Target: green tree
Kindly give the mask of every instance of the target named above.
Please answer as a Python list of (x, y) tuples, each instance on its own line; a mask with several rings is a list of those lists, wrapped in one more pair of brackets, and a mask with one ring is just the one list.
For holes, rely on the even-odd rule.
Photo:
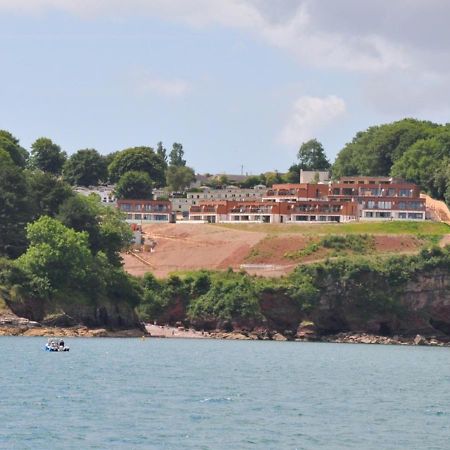
[(36, 140), (32, 145), (31, 156), (29, 162), (29, 167), (34, 168), (57, 175), (61, 174), (62, 168), (67, 158), (66, 153), (62, 151), (60, 147), (47, 138), (41, 137)]
[(112, 152), (102, 156), (104, 163), (107, 168), (108, 173), (107, 180), (109, 182), (113, 182), (110, 177), (109, 171), (109, 167), (112, 162), (116, 156), (119, 152), (117, 150), (116, 152)]
[(183, 147), (182, 144), (178, 143), (173, 143), (173, 146), (171, 151), (169, 155), (169, 165), (171, 166), (175, 166), (179, 167), (187, 165), (186, 164), (186, 160), (183, 159), (184, 153)]
[(247, 177), (240, 185), (241, 188), (252, 188), (258, 185), (262, 184), (261, 181), (261, 177), (257, 175), (254, 175)]
[(93, 253), (95, 254), (102, 249), (98, 216), (98, 206), (99, 202), (95, 198), (85, 197), (81, 195), (76, 195), (66, 200), (61, 206), (56, 217), (62, 224), (79, 232), (85, 231), (87, 233), (89, 241), (89, 246)]
[(300, 165), (298, 164), (294, 164), (289, 167), (289, 168), (288, 172), (284, 174), (283, 178), (286, 183), (291, 183), (295, 184), (299, 183), (300, 171)]
[(13, 161), (9, 153), (0, 149), (0, 255), (4, 255), (13, 258), (19, 256), (26, 248), (26, 241), (25, 226), (32, 216), (31, 207), (28, 196), (28, 188), (26, 179), (23, 172)]
[(71, 185), (84, 186), (93, 186), (97, 185), (102, 181), (106, 181), (107, 177), (107, 169), (104, 158), (94, 149), (83, 149), (70, 156), (64, 165), (63, 170), (64, 179), (68, 181)]
[(162, 158), (155, 153), (151, 147), (134, 147), (118, 152), (109, 167), (109, 174), (112, 181), (116, 182), (127, 172), (133, 171), (144, 172), (148, 174), (150, 178), (155, 184), (158, 187), (164, 186), (165, 180), (165, 163)]
[(167, 167), (168, 160), (167, 151), (162, 142), (161, 141), (157, 143), (156, 155), (157, 154), (161, 159), (161, 160), (165, 162), (165, 163)]
[(25, 167), (28, 156), (28, 152), (19, 145), (19, 140), (6, 130), (0, 130), (0, 150), (2, 150), (9, 154), (12, 160), (17, 166), (21, 167)]
[(122, 267), (122, 260), (119, 254), (131, 245), (133, 236), (129, 225), (125, 222), (123, 213), (116, 208), (103, 206), (98, 203), (96, 204), (100, 206), (97, 217), (100, 228), (100, 247), (102, 251), (106, 256), (110, 264), (116, 267)]
[(26, 171), (25, 173), (28, 183), (28, 195), (31, 205), (34, 219), (44, 215), (52, 217), (55, 217), (62, 203), (74, 195), (72, 189), (68, 184), (51, 174), (37, 170), (38, 171)]
[(90, 275), (92, 268), (92, 256), (89, 250), (87, 233), (81, 233), (67, 227), (55, 219), (44, 216), (27, 226), (27, 236), (30, 243), (28, 250), (18, 260), (19, 267), (29, 274), (40, 295), (47, 297), (59, 290), (82, 286)]
[(297, 156), (299, 163), (299, 168), (305, 170), (326, 170), (330, 168), (330, 164), (327, 158), (323, 147), (321, 143), (315, 139), (311, 139), (301, 145), (299, 150)]
[(446, 203), (450, 205), (450, 158), (445, 158), (440, 166), (436, 170), (434, 177), (433, 183), (435, 187), (437, 194), (437, 198), (443, 198), (446, 202)]
[(450, 130), (445, 132), (441, 132), (435, 136), (427, 139), (419, 140), (403, 153), (402, 157), (397, 160), (392, 167), (391, 173), (393, 176), (400, 177), (418, 184), (431, 195), (440, 198), (444, 198), (446, 187), (442, 186), (442, 176), (450, 159)]
[(278, 172), (277, 171), (273, 172), (267, 172), (263, 174), (260, 175), (262, 180), (263, 180), (263, 184), (269, 187), (273, 186), (275, 184), (279, 184), (284, 182), (282, 175)]
[(149, 176), (146, 172), (130, 171), (121, 176), (115, 188), (115, 194), (118, 199), (152, 199), (152, 182)]
[(94, 255), (102, 252), (107, 256), (110, 263), (114, 265), (120, 265), (120, 257), (119, 252), (130, 245), (132, 236), (129, 226), (123, 219), (123, 214), (115, 208), (103, 206), (96, 198), (77, 195), (65, 201), (61, 206), (57, 218), (66, 226), (80, 232), (84, 231), (88, 233), (89, 246)]
[(386, 176), (390, 174), (392, 165), (417, 141), (430, 137), (441, 131), (442, 127), (431, 122), (408, 119), (404, 119), (393, 123), (370, 127), (362, 132), (358, 132), (351, 142), (345, 145), (338, 155), (332, 169), (333, 177), (365, 175), (370, 176)]
[(193, 169), (189, 167), (183, 166), (169, 166), (167, 172), (166, 179), (167, 185), (171, 191), (182, 191), (188, 187), (196, 180), (195, 173)]

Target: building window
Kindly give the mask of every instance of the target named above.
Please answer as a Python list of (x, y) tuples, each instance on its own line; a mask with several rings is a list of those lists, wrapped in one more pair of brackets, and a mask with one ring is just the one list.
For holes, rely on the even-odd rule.
[(409, 203), (409, 209), (415, 210), (422, 209), (422, 203), (420, 202), (414, 201)]
[(418, 219), (422, 220), (423, 218), (423, 214), (421, 213), (408, 213), (408, 219)]
[(399, 196), (402, 197), (410, 197), (412, 193), (411, 190), (407, 189), (400, 189), (399, 192)]
[(378, 207), (381, 209), (391, 209), (392, 205), (390, 201), (381, 201), (379, 202), (378, 203)]
[(135, 220), (141, 220), (142, 216), (141, 214), (135, 214), (134, 216)]

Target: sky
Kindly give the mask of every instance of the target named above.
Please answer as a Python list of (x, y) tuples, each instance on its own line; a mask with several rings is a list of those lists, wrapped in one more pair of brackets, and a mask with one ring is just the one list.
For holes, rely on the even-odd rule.
[(410, 117), (446, 123), (450, 112), (450, 26), (450, 2), (446, 0), (11, 0), (0, 0), (0, 128), (11, 131), (27, 149), (37, 137), (49, 137), (69, 154), (84, 148), (94, 148), (103, 154), (134, 146), (154, 146), (161, 140), (169, 150), (173, 142), (182, 142), (188, 164), (200, 173), (257, 174), (271, 170), (286, 171), (295, 160), (299, 145), (315, 137), (323, 144), (330, 161), (360, 131), (370, 126)]

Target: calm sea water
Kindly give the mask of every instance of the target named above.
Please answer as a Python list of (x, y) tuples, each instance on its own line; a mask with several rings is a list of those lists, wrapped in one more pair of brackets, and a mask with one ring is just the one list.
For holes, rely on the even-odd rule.
[(238, 341), (146, 339), (66, 339), (72, 350), (68, 353), (47, 353), (42, 350), (44, 338), (2, 337), (0, 341), (0, 448), (9, 449), (410, 449), (450, 449), (450, 349), (410, 347)]

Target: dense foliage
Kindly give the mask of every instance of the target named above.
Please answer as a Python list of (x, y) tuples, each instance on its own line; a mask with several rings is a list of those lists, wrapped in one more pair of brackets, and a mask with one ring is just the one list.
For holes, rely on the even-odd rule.
[(32, 149), (29, 161), (30, 167), (57, 175), (61, 174), (62, 168), (67, 158), (66, 153), (62, 151), (60, 147), (49, 139), (43, 137), (36, 140), (32, 145)]
[(28, 157), (28, 152), (19, 145), (19, 140), (15, 137), (9, 132), (4, 130), (0, 130), (0, 151), (3, 151), (7, 153), (15, 164), (20, 167), (25, 167)]
[(180, 166), (170, 165), (167, 170), (166, 175), (166, 182), (169, 190), (177, 192), (181, 191), (189, 187), (192, 182), (196, 179), (194, 170), (192, 168), (184, 166), (185, 165)]
[(94, 186), (107, 180), (108, 176), (106, 163), (103, 157), (94, 149), (82, 149), (71, 155), (64, 165), (63, 170), (64, 179), (72, 185), (85, 186)]
[(118, 199), (152, 199), (152, 182), (149, 176), (146, 172), (130, 171), (120, 177), (115, 189), (115, 194)]
[[(387, 258), (374, 258), (362, 256), (340, 257), (320, 263), (299, 266), (289, 277), (269, 279), (254, 277), (241, 272), (217, 272), (201, 271), (171, 276), (165, 280), (157, 280), (151, 275), (146, 275), (143, 281), (143, 297), (138, 309), (141, 319), (148, 321), (173, 322), (182, 320), (196, 324), (201, 327), (215, 326), (219, 323), (249, 321), (253, 323), (264, 323), (267, 319), (262, 305), (267, 298), (284, 299), (285, 303), (293, 305), (298, 313), (311, 318), (320, 307), (320, 300), (328, 296), (338, 304), (346, 304), (355, 308), (355, 314), (365, 315), (378, 311), (386, 311), (399, 312), (398, 299), (407, 282), (414, 280), (417, 275), (429, 273), (435, 269), (449, 270), (450, 264), (450, 246), (444, 249), (433, 247), (413, 256), (394, 256)], [(333, 246), (352, 245), (334, 237), (323, 243)]]
[(365, 131), (357, 133), (353, 140), (344, 147), (338, 155), (332, 169), (333, 177), (338, 178), (344, 176), (362, 175), (377, 176), (389, 176), (399, 177), (416, 183), (433, 196), (450, 202), (450, 125), (440, 125), (430, 122), (411, 119), (405, 119), (394, 123), (371, 127)]
[(149, 177), (157, 187), (164, 186), (165, 182), (165, 174), (166, 162), (150, 147), (133, 147), (117, 153), (108, 168), (109, 172), (109, 176), (111, 180), (117, 182), (126, 172), (135, 171), (147, 173)]
[(330, 163), (327, 158), (323, 147), (321, 143), (315, 139), (311, 139), (301, 145), (297, 155), (298, 163), (298, 168), (300, 169), (309, 171), (314, 170), (326, 170), (330, 168)]
[[(131, 243), (132, 233), (119, 210), (115, 208), (102, 206), (96, 197), (83, 197), (75, 194), (66, 182), (55, 176), (55, 165), (44, 163), (60, 152), (49, 140), (38, 140), (28, 164), (29, 169), (25, 169), (25, 154), (20, 149), (18, 141), (7, 133), (1, 131), (0, 136), (10, 143), (0, 150), (0, 297), (11, 304), (25, 305), (32, 301), (34, 305), (30, 310), (24, 309), (20, 310), (31, 317), (48, 302), (57, 310), (64, 304), (72, 304), (72, 308), (104, 301), (130, 305), (134, 307), (140, 300), (140, 285), (123, 271), (119, 253)], [(76, 174), (77, 167), (86, 167), (98, 182), (98, 173), (95, 168), (96, 162), (102, 161), (97, 152), (88, 150), (79, 152), (65, 164), (65, 175)], [(84, 172), (78, 180), (83, 179), (89, 184)], [(93, 168), (88, 161), (93, 161)]]

